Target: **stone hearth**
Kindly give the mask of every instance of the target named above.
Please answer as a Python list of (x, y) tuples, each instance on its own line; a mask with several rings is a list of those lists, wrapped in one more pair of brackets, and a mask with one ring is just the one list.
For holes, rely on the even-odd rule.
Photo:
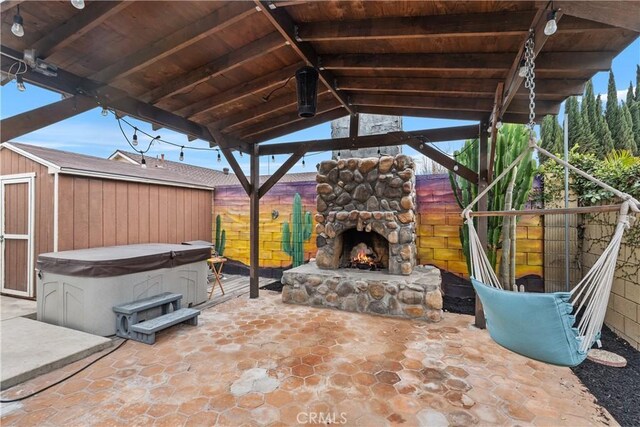
[(342, 256), (351, 248), (343, 248), (343, 232), (353, 229), (365, 233), (377, 233), (385, 239), (388, 247), (383, 254), (378, 254), (386, 261), (384, 266), (392, 274), (410, 275), (416, 263), (415, 230), (415, 164), (411, 157), (401, 154), (394, 157), (388, 156), (323, 161), (318, 165), (317, 186), (317, 206), (316, 225), (318, 251), (316, 256), (317, 266), (322, 269), (337, 269), (343, 264)]
[(410, 275), (404, 276), (390, 274), (386, 272), (374, 272), (349, 269), (326, 270), (318, 268), (315, 262), (310, 263), (285, 271), (282, 278), (283, 287), (282, 302), (313, 306), (334, 308), (347, 311), (424, 320), (436, 322), (441, 320), (442, 310), (441, 277), (438, 268), (428, 266), (416, 266)]

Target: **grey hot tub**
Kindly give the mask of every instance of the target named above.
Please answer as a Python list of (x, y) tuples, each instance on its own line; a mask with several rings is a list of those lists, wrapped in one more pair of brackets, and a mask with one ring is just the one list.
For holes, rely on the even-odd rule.
[(113, 306), (164, 292), (175, 292), (183, 295), (182, 306), (194, 305), (205, 301), (207, 297), (207, 260), (211, 255), (211, 247), (165, 244), (139, 244), (40, 254), (37, 261), (38, 276), (37, 283), (37, 320), (104, 336), (115, 334), (116, 317), (112, 310)]

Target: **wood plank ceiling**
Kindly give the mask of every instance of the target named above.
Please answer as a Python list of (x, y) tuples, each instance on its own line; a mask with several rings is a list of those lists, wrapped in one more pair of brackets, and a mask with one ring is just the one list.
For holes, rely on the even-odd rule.
[[(19, 39), (9, 32), (17, 1), (2, 3), (2, 51), (18, 53), (34, 47), (40, 57), (64, 70), (70, 82), (37, 76), (36, 84), (73, 93), (73, 85), (128, 115), (145, 110), (144, 119), (211, 141), (214, 133), (230, 140), (257, 143), (355, 112), (479, 120), (488, 120), (497, 98), (508, 100), (501, 112), (506, 121), (526, 122), (527, 95), (513, 74), (530, 27), (545, 18), (547, 2), (519, 1), (307, 1), (244, 2), (88, 1), (84, 10), (76, 10), (66, 1), (22, 1), (20, 11), (24, 19), (25, 36)], [(558, 32), (547, 39), (536, 61), (538, 115), (555, 114), (566, 97), (581, 93), (586, 81), (596, 72), (610, 69), (612, 58), (636, 38), (640, 29), (628, 16), (640, 16), (639, 2), (589, 2), (581, 8), (570, 6), (558, 22)], [(295, 69), (306, 63), (317, 66), (321, 73), (317, 117), (303, 120), (296, 115)], [(2, 68), (5, 72), (13, 62), (2, 57)], [(503, 96), (495, 97), (498, 88), (504, 88)]]

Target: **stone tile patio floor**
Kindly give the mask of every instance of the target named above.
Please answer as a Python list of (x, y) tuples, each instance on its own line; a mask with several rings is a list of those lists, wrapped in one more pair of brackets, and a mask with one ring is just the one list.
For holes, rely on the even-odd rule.
[[(443, 322), (432, 324), (283, 304), (278, 293), (263, 291), (259, 300), (239, 298), (202, 312), (199, 327), (179, 326), (161, 334), (155, 346), (131, 342), (69, 380), (27, 400), (2, 405), (1, 425), (213, 425), (269, 425), (324, 424), (328, 420), (349, 425), (377, 426), (388, 425), (617, 425), (609, 413), (598, 405), (570, 370), (531, 361), (501, 348), (490, 340), (487, 333), (473, 328), (471, 316), (445, 314)], [(4, 392), (4, 400), (39, 389), (87, 363), (87, 359)]]

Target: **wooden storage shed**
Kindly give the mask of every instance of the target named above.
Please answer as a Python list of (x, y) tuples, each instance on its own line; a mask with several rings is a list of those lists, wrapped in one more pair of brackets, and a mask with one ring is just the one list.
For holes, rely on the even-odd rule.
[(155, 161), (145, 169), (138, 165), (17, 143), (5, 143), (0, 145), (0, 278), (2, 293), (33, 298), (35, 294), (35, 261), (39, 253), (96, 247), (142, 243), (179, 243), (192, 240), (211, 240), (213, 187), (209, 176), (177, 172), (170, 168), (157, 167)]

